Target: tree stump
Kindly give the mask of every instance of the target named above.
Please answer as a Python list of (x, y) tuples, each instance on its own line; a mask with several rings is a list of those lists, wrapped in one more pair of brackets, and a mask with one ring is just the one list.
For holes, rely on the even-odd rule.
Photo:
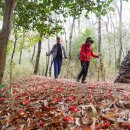
[(115, 83), (130, 83), (130, 51), (129, 49), (127, 56), (126, 56), (121, 64), (119, 71), (119, 75), (117, 77), (115, 81)]

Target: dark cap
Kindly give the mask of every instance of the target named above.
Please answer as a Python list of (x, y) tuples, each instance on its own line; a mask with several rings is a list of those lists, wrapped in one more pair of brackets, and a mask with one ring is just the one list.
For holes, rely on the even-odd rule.
[(56, 39), (60, 39), (59, 35), (58, 37), (57, 35)]
[(94, 41), (93, 41), (91, 37), (89, 37), (87, 38), (85, 43), (87, 43), (89, 41), (93, 44)]

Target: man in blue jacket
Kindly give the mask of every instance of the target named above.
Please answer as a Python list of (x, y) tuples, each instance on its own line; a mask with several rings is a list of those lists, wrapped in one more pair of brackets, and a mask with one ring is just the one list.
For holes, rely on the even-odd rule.
[(58, 42), (54, 45), (53, 46), (50, 52), (49, 52), (45, 55), (50, 56), (52, 53), (54, 65), (54, 73), (55, 79), (57, 79), (59, 74), (60, 74), (62, 64), (62, 60), (65, 58), (66, 60), (67, 56), (65, 50), (66, 49), (62, 46), (60, 37), (57, 37), (56, 40)]

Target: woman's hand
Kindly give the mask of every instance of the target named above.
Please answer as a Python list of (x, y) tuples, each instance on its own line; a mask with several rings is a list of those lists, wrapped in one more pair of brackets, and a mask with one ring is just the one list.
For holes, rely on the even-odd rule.
[(46, 56), (49, 56), (47, 52), (46, 51)]
[(96, 58), (100, 58), (101, 56), (101, 52), (99, 55), (98, 54)]

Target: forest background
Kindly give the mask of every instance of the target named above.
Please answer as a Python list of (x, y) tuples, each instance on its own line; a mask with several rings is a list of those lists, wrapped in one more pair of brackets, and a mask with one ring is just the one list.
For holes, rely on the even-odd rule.
[[(22, 78), (37, 74), (45, 76), (53, 76), (53, 71), (52, 58), (45, 55), (47, 51), (49, 51), (56, 42), (56, 36), (60, 36), (62, 40), (62, 44), (65, 46), (68, 57), (68, 61), (64, 61), (60, 77), (63, 78), (75, 79), (77, 75), (80, 70), (80, 63), (77, 55), (80, 49), (81, 45), (89, 35), (94, 39), (93, 49), (96, 54), (101, 53), (103, 58), (99, 59), (93, 59), (91, 62), (88, 78), (91, 80), (97, 80), (95, 81), (104, 80), (109, 80), (114, 81), (114, 80), (118, 74), (120, 64), (130, 48), (130, 27), (129, 22), (130, 20), (129, 15), (130, 9), (130, 5), (129, 1), (116, 0), (110, 1), (101, 1), (97, 2), (97, 6), (90, 11), (86, 12), (86, 10), (79, 11), (79, 14), (76, 14), (75, 8), (78, 4), (70, 5), (68, 10), (64, 13), (62, 13), (62, 9), (61, 3), (55, 2), (55, 7), (51, 11), (47, 2), (43, 5), (41, 1), (26, 1), (22, 6), (22, 1), (17, 3), (17, 5), (13, 15), (12, 28), (6, 54), (7, 56), (4, 76), (3, 81), (6, 82), (10, 82), (15, 81)], [(0, 18), (1, 20), (0, 25), (0, 29), (2, 29), (3, 12), (4, 2), (5, 1), (1, 1), (1, 14)], [(79, 5), (83, 5), (80, 2)], [(42, 7), (45, 5), (45, 8)], [(69, 8), (71, 11), (70, 13)], [(39, 7), (39, 9), (36, 8)]]

